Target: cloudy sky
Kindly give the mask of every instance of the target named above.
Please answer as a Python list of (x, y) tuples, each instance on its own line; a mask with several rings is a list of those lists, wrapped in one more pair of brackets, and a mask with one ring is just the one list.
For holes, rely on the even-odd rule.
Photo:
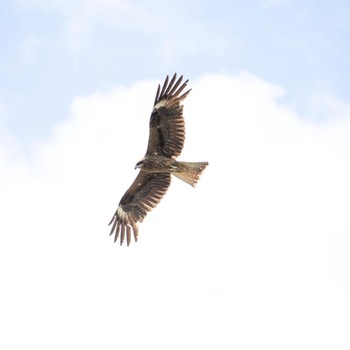
[[(176, 0), (169, 2), (154, 0), (5, 0), (0, 3), (0, 207), (3, 215), (0, 221), (0, 347), (6, 349), (199, 349), (350, 349), (350, 307), (350, 81), (350, 6), (347, 1), (285, 0), (217, 1)], [(192, 90), (185, 103), (186, 139), (182, 160), (210, 162), (196, 190), (176, 178), (160, 205), (150, 213), (140, 227), (139, 241), (128, 248), (114, 244), (107, 226), (122, 195), (136, 176), (134, 165), (144, 154), (148, 136), (148, 120), (158, 83), (174, 71), (189, 79)]]

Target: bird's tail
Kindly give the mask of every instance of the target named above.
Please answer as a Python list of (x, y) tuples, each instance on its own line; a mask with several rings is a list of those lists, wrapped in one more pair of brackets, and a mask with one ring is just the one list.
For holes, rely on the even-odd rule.
[(177, 163), (175, 168), (172, 172), (172, 174), (180, 179), (185, 182), (194, 187), (199, 179), (201, 174), (204, 170), (208, 164), (208, 162), (175, 162)]

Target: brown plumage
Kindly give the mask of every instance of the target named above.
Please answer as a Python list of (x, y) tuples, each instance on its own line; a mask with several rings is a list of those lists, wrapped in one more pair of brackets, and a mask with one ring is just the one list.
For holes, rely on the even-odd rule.
[(170, 81), (167, 75), (162, 90), (158, 84), (153, 110), (150, 119), (150, 130), (147, 150), (144, 159), (135, 165), (141, 170), (133, 183), (123, 196), (113, 217), (108, 225), (112, 224), (111, 235), (115, 232), (115, 242), (120, 235), (120, 244), (122, 245), (126, 235), (127, 245), (131, 243), (131, 232), (136, 242), (138, 237), (138, 223), (143, 221), (148, 212), (158, 204), (166, 192), (171, 182), (171, 173), (175, 176), (194, 187), (203, 171), (208, 164), (207, 162), (179, 162), (174, 159), (180, 155), (183, 148), (185, 137), (185, 129), (182, 102), (191, 90), (182, 93), (187, 86), (188, 80), (182, 83), (183, 75), (176, 82), (176, 73)]

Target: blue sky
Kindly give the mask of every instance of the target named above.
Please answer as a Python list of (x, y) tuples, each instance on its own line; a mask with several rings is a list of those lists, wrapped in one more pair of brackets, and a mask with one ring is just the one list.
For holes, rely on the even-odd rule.
[(231, 74), (244, 70), (283, 87), (289, 104), (303, 115), (309, 116), (308, 105), (309, 97), (316, 92), (332, 94), (348, 102), (350, 89), (348, 75), (350, 18), (348, 1), (231, 1), (219, 1), (214, 4), (210, 1), (174, 1), (170, 5), (161, 1), (101, 1), (98, 6), (94, 1), (18, 1), (2, 1), (0, 15), (1, 41), (0, 72), (1, 76), (0, 101), (6, 111), (3, 123), (8, 130), (25, 142), (32, 142), (47, 135), (55, 123), (67, 117), (70, 102), (75, 96), (105, 90), (116, 85), (128, 85), (140, 79), (159, 78), (168, 72), (181, 71), (193, 78), (207, 72)]
[[(278, 0), (210, 2), (193, 1), (63, 0), (19, 0), (0, 2), (0, 212), (0, 309), (1, 349), (227, 349), (327, 349), (348, 350), (350, 322), (350, 151), (349, 42), (350, 6), (344, 1), (298, 1)], [(127, 247), (114, 244), (107, 225), (121, 197), (136, 176), (134, 165), (142, 158), (147, 144), (149, 116), (158, 84), (175, 71), (189, 79), (190, 93), (184, 103), (186, 141), (180, 160), (210, 162), (195, 190), (175, 178), (161, 202), (140, 225), (138, 242)]]

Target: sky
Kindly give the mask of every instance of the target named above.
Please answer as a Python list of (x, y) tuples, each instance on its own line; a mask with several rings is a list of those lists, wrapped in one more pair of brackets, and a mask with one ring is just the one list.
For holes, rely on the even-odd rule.
[[(5, 0), (0, 3), (0, 207), (3, 214), (0, 223), (0, 347), (6, 349), (116, 349), (185, 349), (202, 348), (237, 349), (349, 349), (350, 309), (350, 94), (348, 61), (350, 57), (350, 7), (347, 1), (302, 1), (280, 0), (230, 1), (197, 1), (59, 0)], [(174, 178), (166, 195), (139, 227), (139, 242), (126, 247), (114, 243), (107, 226), (122, 196), (137, 174), (133, 167), (143, 156), (147, 146), (149, 117), (158, 84), (175, 72), (188, 79), (191, 92), (185, 101), (186, 141), (180, 160), (208, 161), (209, 165), (195, 189)]]

